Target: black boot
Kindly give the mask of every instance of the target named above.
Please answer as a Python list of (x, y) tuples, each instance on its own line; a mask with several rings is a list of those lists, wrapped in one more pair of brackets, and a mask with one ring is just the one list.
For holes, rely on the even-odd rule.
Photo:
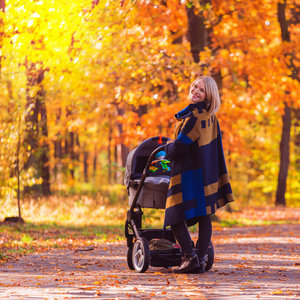
[(194, 253), (190, 255), (185, 254), (182, 259), (181, 265), (173, 271), (175, 272), (173, 273), (195, 273), (193, 272), (197, 273), (197, 272), (201, 267), (200, 262), (199, 264), (199, 259), (197, 254)]

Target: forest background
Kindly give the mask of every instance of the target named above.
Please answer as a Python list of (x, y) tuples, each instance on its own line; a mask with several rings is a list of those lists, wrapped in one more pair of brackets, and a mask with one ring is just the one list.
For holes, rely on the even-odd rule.
[(127, 195), (123, 180), (127, 154), (145, 139), (161, 134), (172, 138), (175, 123), (174, 114), (187, 105), (189, 84), (199, 75), (210, 75), (217, 81), (222, 101), (221, 108), (217, 115), (222, 129), (223, 145), (237, 207), (257, 205), (261, 206), (278, 204), (291, 207), (300, 207), (300, 101), (298, 96), (300, 75), (300, 1), (282, 0), (245, 1), (233, 0), (180, 0), (67, 1), (1, 0), (0, 43), (0, 141), (0, 217), (18, 213), (17, 200), (20, 204), (52, 201), (58, 205), (65, 201), (64, 197), (74, 196), (78, 207), (84, 211), (84, 203), (94, 201), (99, 208), (109, 204), (126, 203)]

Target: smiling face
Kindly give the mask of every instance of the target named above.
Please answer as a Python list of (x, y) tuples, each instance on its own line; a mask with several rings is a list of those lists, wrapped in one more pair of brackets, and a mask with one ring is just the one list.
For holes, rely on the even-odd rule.
[(201, 79), (200, 79), (198, 80), (192, 84), (189, 97), (191, 103), (196, 103), (204, 101), (206, 98), (205, 82)]

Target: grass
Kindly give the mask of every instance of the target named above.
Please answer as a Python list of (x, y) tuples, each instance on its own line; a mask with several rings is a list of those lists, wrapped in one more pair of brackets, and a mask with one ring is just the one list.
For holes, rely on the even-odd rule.
[[(91, 198), (85, 195), (78, 195), (66, 197), (54, 196), (47, 198), (33, 199), (33, 198), (22, 201), (22, 216), (25, 221), (25, 224), (10, 224), (2, 223), (0, 227), (0, 262), (29, 253), (56, 248), (73, 248), (92, 245), (96, 246), (102, 243), (124, 240), (124, 227), (128, 207), (126, 197), (114, 191), (112, 205), (107, 195), (103, 197)], [(213, 220), (213, 227), (223, 227), (282, 224), (287, 223), (300, 223), (300, 208), (260, 207), (242, 209), (237, 207), (238, 203), (231, 205), (232, 211), (230, 212), (225, 209), (218, 210)], [(163, 228), (164, 210), (143, 209), (143, 228)], [(0, 220), (8, 216), (17, 216), (17, 209), (15, 200), (0, 200)], [(189, 229), (193, 232), (198, 230), (196, 225)]]
[(26, 243), (29, 244), (33, 241), (33, 237), (29, 236), (31, 235), (23, 234), (22, 238), (21, 239), (22, 243)]
[(17, 258), (21, 255), (46, 250), (53, 248), (71, 248), (75, 249), (79, 247), (90, 246), (96, 246), (103, 243), (118, 241), (124, 239), (124, 224), (114, 225), (89, 225), (85, 226), (67, 225), (61, 225), (54, 223), (26, 223), (24, 224), (14, 224), (6, 225), (2, 224), (0, 227), (0, 241), (1, 245), (0, 256), (0, 262), (12, 258)]
[[(108, 241), (117, 241), (124, 238), (124, 229), (127, 207), (124, 198), (117, 204), (109, 205), (107, 196), (94, 199), (84, 195), (78, 195), (69, 197), (55, 196), (37, 199), (31, 198), (22, 201), (22, 217), (25, 221), (25, 224), (2, 223), (0, 227), (0, 260), (4, 260), (10, 257), (18, 257), (19, 255), (50, 248), (79, 247), (86, 246), (91, 244), (95, 246), (100, 243), (105, 243)], [(3, 208), (0, 213), (0, 221), (10, 216), (18, 216), (15, 200), (0, 200), (0, 207)], [(118, 194), (114, 190), (114, 197)]]
[[(231, 203), (231, 211), (227, 211), (226, 207), (219, 210), (212, 217), (213, 226), (223, 227), (244, 226), (265, 226), (270, 225), (281, 224), (300, 223), (300, 208), (292, 208), (276, 207), (268, 206), (260, 207), (238, 208)], [(149, 228), (156, 227), (160, 228), (163, 226), (164, 214), (164, 210), (144, 209), (143, 222), (145, 228)], [(192, 231), (196, 231), (198, 230), (197, 226), (193, 226), (189, 229)]]

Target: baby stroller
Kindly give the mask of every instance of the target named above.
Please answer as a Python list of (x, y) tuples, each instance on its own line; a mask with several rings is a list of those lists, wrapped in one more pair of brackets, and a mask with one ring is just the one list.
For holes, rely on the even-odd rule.
[[(144, 141), (136, 148), (129, 153), (127, 160), (124, 182), (127, 188), (129, 196), (129, 204), (130, 208), (127, 212), (127, 217), (125, 225), (125, 236), (127, 240), (127, 264), (130, 269), (142, 273), (147, 271), (149, 265), (156, 267), (165, 267), (180, 266), (183, 254), (179, 245), (177, 244), (171, 229), (142, 229), (142, 208), (146, 208), (165, 209), (168, 188), (170, 180), (170, 171), (168, 167), (160, 168), (153, 167), (153, 160), (156, 164), (162, 162), (155, 156), (165, 149), (168, 138), (159, 136), (150, 138)], [(211, 241), (205, 259), (206, 263), (205, 270), (211, 269), (214, 259), (214, 250)]]

